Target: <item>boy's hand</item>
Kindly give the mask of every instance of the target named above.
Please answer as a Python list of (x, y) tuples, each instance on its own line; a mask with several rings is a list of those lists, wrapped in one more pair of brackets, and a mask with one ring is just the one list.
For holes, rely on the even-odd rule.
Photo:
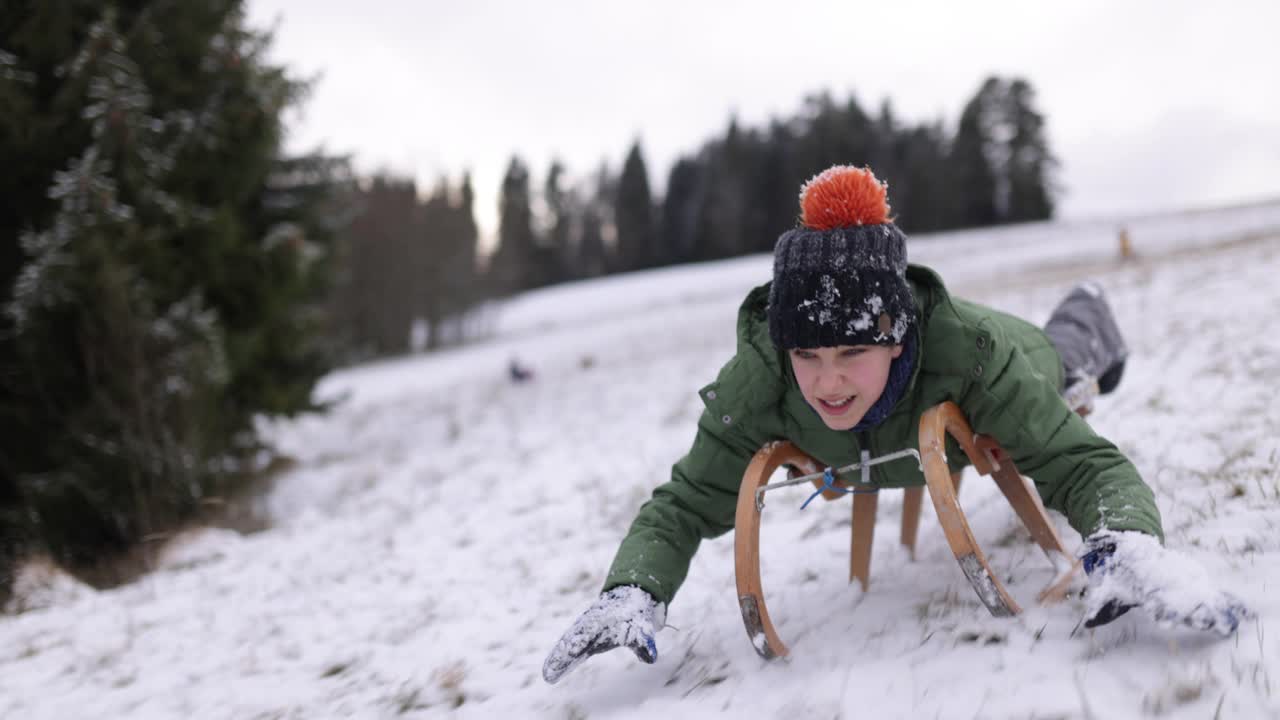
[(560, 639), (543, 664), (543, 677), (549, 683), (553, 683), (590, 656), (621, 646), (629, 647), (643, 662), (652, 663), (657, 659), (657, 650), (654, 638), (665, 622), (665, 606), (643, 590), (634, 586), (619, 586), (603, 593), (591, 607), (583, 613)]
[(1237, 597), (1217, 589), (1203, 569), (1192, 560), (1162, 547), (1156, 538), (1139, 532), (1102, 532), (1087, 539), (1087, 551), (1083, 559), (1084, 567), (1089, 577), (1085, 626), (1094, 627), (1111, 622), (1134, 607), (1140, 607), (1159, 623), (1168, 626), (1179, 624), (1196, 629), (1214, 631), (1225, 636), (1235, 631), (1242, 620), (1252, 617), (1252, 613)]

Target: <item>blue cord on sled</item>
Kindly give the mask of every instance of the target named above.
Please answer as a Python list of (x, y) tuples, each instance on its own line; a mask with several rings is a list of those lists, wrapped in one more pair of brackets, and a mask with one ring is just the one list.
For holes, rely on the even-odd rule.
[(831, 490), (843, 494), (860, 494), (875, 493), (879, 489), (875, 488), (862, 489), (838, 487), (834, 485), (835, 479), (833, 467), (827, 466), (823, 473), (823, 485), (819, 488), (802, 504), (801, 509), (805, 509), (810, 502), (827, 490)]

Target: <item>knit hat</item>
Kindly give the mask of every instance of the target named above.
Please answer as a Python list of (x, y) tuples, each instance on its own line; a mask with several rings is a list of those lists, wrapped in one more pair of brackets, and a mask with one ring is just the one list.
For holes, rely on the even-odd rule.
[(782, 234), (775, 245), (773, 280), (769, 296), (768, 315), (771, 339), (779, 349), (830, 347), (841, 345), (900, 345), (917, 316), (914, 300), (905, 277), (907, 259), (904, 235), (890, 219), (885, 186), (867, 169), (835, 165), (806, 182), (800, 192), (801, 225)]

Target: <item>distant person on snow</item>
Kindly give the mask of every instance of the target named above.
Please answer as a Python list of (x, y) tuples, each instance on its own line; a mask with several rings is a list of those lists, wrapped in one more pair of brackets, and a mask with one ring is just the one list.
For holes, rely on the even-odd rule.
[(533, 378), (533, 371), (525, 366), (521, 365), (517, 359), (513, 357), (510, 361), (508, 366), (509, 376), (512, 382), (517, 383), (523, 383)]
[[(1035, 484), (1046, 506), (1061, 512), (1085, 539), (1083, 564), (1089, 579), (1085, 625), (1097, 627), (1138, 606), (1159, 620), (1230, 635), (1250, 612), (1237, 598), (1216, 589), (1195, 562), (1164, 549), (1161, 521), (1152, 492), (1129, 461), (1113, 444), (1095, 434), (1061, 397), (1075, 383), (1097, 381), (1102, 394), (1112, 391), (1120, 379), (1128, 353), (1102, 291), (1094, 284), (1079, 285), (1056, 307), (1043, 331), (1018, 318), (949, 295), (940, 277), (927, 267), (907, 264), (905, 236), (890, 219), (885, 187), (868, 170), (836, 165), (808, 181), (801, 191), (801, 225), (783, 234), (775, 245), (772, 281), (749, 292), (739, 312), (737, 353), (700, 393), (705, 405), (693, 445), (641, 509), (617, 552), (598, 600), (569, 628), (546, 659), (542, 675), (552, 684), (590, 655), (624, 645), (649, 664), (657, 659), (655, 635), (701, 541), (733, 529), (739, 484), (754, 453), (768, 441), (789, 440), (821, 462), (835, 467), (856, 462), (865, 447), (873, 456), (917, 446), (918, 419), (925, 410), (946, 400), (958, 403), (975, 432), (994, 437)], [(877, 487), (921, 486), (925, 481), (917, 468), (905, 463), (874, 466), (871, 477)]]

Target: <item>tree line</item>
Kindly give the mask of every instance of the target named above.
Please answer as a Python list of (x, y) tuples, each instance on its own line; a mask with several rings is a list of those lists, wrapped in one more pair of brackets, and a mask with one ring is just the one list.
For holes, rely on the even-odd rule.
[(348, 227), (350, 307), (376, 308), (377, 320), (348, 317), (346, 337), (356, 340), (357, 357), (407, 351), (418, 327), (419, 347), (433, 348), (467, 339), (467, 313), (488, 300), (543, 286), (611, 274), (771, 251), (777, 236), (796, 223), (798, 189), (805, 180), (834, 163), (868, 165), (890, 185), (895, 220), (906, 232), (915, 233), (1049, 219), (1054, 212), (1054, 160), (1032, 87), (1023, 78), (987, 78), (963, 108), (952, 133), (942, 120), (912, 124), (897, 117), (887, 99), (871, 114), (853, 97), (838, 102), (828, 92), (808, 97), (795, 115), (753, 129), (731, 119), (725, 132), (675, 162), (668, 172), (663, 197), (652, 191), (641, 142), (634, 141), (617, 173), (606, 164), (573, 182), (565, 165), (555, 160), (540, 181), (521, 157), (512, 156), (501, 183), (496, 249), (485, 258), (478, 251), (469, 179), (454, 190), (443, 180), (427, 200), (416, 200), (412, 181), (379, 176), (356, 194), (363, 213)]
[(571, 280), (770, 250), (777, 235), (794, 223), (800, 182), (833, 163), (868, 164), (891, 183), (897, 220), (911, 232), (1048, 218), (1053, 212), (1052, 160), (1030, 86), (1022, 80), (990, 78), (966, 105), (952, 133), (942, 121), (906, 124), (886, 102), (871, 116), (853, 99), (811, 96), (794, 116), (752, 128), (734, 123), (670, 167), (662, 198), (653, 191), (640, 142), (633, 144), (617, 172), (605, 165), (578, 177), (558, 161), (539, 175), (514, 156), (502, 181), (496, 249), (482, 253), (470, 178), (443, 179), (430, 189), (391, 176), (356, 177), (347, 158), (285, 152), (283, 113), (304, 98), (309, 86), (266, 57), (271, 37), (246, 25), (243, 0), (178, 4), (156, 0), (45, 2), (18, 0), (0, 18), (0, 238), (0, 606), (18, 557), (39, 549), (70, 569), (83, 569), (165, 534), (236, 492), (260, 472), (264, 449), (255, 419), (318, 410), (311, 393), (320, 376), (343, 363), (460, 343), (483, 332), (485, 308), (511, 293)]

